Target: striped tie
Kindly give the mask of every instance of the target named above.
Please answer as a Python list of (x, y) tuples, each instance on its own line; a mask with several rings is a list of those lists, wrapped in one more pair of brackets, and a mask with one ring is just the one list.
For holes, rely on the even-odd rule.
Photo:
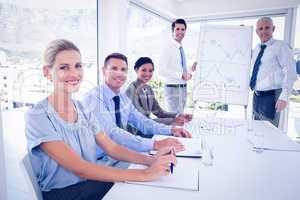
[(261, 64), (261, 59), (264, 53), (264, 51), (267, 46), (264, 44), (262, 44), (261, 47), (260, 51), (256, 59), (253, 69), (251, 78), (250, 82), (250, 86), (251, 90), (254, 90), (256, 84), (257, 76), (260, 64)]

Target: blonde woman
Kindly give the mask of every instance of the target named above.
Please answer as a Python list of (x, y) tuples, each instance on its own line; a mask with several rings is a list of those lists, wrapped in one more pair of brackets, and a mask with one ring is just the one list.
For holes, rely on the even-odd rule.
[[(112, 182), (125, 181), (149, 181), (168, 174), (170, 163), (176, 163), (176, 158), (172, 155), (164, 155), (171, 149), (164, 149), (160, 151), (159, 155), (155, 157), (141, 154), (129, 150), (115, 143), (102, 131), (101, 126), (95, 119), (91, 113), (86, 113), (80, 103), (72, 99), (72, 93), (78, 91), (83, 77), (83, 67), (81, 61), (81, 54), (79, 50), (72, 42), (60, 39), (51, 42), (46, 49), (44, 56), (44, 60), (45, 64), (43, 70), (45, 77), (53, 83), (53, 93), (45, 99), (38, 103), (26, 113), (26, 134), (30, 159), (40, 187), (44, 199), (55, 200), (82, 199), (97, 200), (101, 199), (112, 186)], [(103, 153), (119, 160), (147, 165), (150, 166), (143, 170), (120, 169), (106, 166), (97, 165), (96, 149), (97, 145)]]

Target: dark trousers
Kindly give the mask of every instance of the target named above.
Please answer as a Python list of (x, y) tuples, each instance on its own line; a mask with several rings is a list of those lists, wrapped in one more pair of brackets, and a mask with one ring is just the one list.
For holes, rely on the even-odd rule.
[(90, 180), (82, 182), (63, 188), (59, 189), (52, 189), (51, 191), (47, 192), (43, 192), (43, 199), (46, 200), (99, 200), (103, 198), (104, 196), (110, 189), (113, 185), (113, 183), (109, 182), (93, 181)]
[(270, 122), (275, 126), (278, 127), (279, 123), (280, 116), (280, 112), (276, 112), (276, 110), (275, 106), (278, 99), (280, 95), (282, 90), (280, 89), (275, 89), (277, 90), (261, 91), (255, 91), (253, 97), (253, 115), (255, 120), (266, 120)]

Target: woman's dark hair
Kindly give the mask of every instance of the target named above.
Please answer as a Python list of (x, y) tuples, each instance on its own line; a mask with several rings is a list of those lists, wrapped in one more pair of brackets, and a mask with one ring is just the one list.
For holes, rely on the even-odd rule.
[(135, 62), (134, 69), (134, 70), (138, 70), (142, 65), (150, 63), (148, 64), (152, 64), (153, 68), (154, 71), (154, 65), (152, 59), (148, 57), (141, 57)]

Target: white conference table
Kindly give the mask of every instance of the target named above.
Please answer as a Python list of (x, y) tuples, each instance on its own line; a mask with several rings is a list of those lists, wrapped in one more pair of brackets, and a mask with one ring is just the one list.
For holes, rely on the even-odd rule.
[[(223, 199), (230, 200), (293, 200), (300, 199), (300, 194), (299, 190), (300, 182), (300, 152), (284, 151), (275, 151), (265, 150), (261, 153), (254, 152), (251, 145), (248, 140), (250, 134), (248, 130), (247, 122), (242, 120), (233, 120), (229, 123), (236, 122), (233, 129), (232, 124), (227, 127), (229, 131), (226, 131), (226, 124), (221, 128), (215, 134), (211, 133), (205, 136), (206, 140), (214, 148), (214, 157), (212, 166), (205, 166), (201, 163), (201, 159), (183, 158), (178, 159), (178, 165), (182, 162), (189, 163), (199, 166), (199, 191), (193, 191), (163, 188), (123, 183), (116, 183), (103, 199), (106, 200), (136, 200), (152, 200), (165, 199), (180, 200), (184, 199), (189, 200), (197, 199), (210, 200), (219, 200)], [(259, 131), (265, 134), (264, 140), (272, 138), (286, 138), (286, 136), (268, 122), (262, 121), (254, 121), (251, 126), (254, 132)], [(187, 128), (194, 132), (195, 123)], [(187, 171), (188, 169), (189, 164), (187, 164)]]

